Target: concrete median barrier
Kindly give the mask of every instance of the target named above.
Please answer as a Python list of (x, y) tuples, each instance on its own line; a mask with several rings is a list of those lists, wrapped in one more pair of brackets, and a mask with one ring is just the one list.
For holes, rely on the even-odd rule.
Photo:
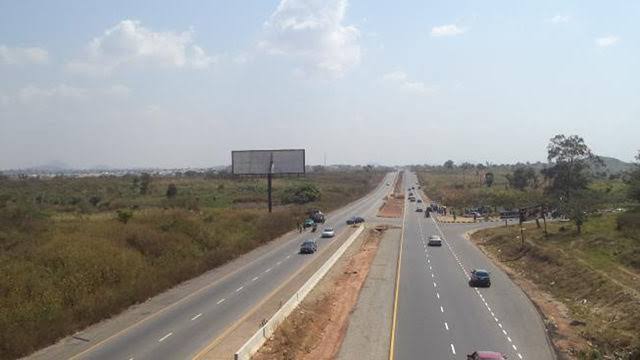
[(305, 283), (261, 328), (234, 354), (234, 359), (239, 360), (247, 360), (260, 349), (267, 339), (274, 333), (277, 328), (287, 317), (302, 301), (306, 296), (318, 283), (326, 274), (347, 249), (364, 230), (364, 226), (360, 226), (336, 251)]

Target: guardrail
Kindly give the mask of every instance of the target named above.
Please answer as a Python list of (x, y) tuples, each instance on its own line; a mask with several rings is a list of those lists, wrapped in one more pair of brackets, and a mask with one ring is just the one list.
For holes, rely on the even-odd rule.
[(234, 354), (234, 360), (247, 360), (260, 349), (267, 339), (274, 333), (277, 328), (287, 317), (302, 301), (308, 294), (326, 274), (342, 255), (346, 250), (363, 231), (364, 227), (361, 225), (336, 251), (305, 283), (255, 334)]

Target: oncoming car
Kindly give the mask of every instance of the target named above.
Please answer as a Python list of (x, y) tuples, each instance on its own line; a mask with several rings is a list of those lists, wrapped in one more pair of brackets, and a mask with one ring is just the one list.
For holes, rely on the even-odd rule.
[(483, 269), (473, 269), (470, 276), (469, 285), (473, 287), (490, 287), (491, 285), (490, 275), (489, 272)]
[(437, 235), (430, 235), (428, 239), (428, 246), (442, 246), (442, 239)]
[(471, 354), (467, 354), (467, 360), (505, 360), (507, 359), (505, 355), (501, 353), (492, 351), (476, 351)]

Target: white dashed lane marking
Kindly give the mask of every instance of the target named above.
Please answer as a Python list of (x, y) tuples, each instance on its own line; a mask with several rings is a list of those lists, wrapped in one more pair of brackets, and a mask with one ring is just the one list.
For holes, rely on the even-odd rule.
[(224, 298), (222, 299), (220, 299), (217, 303), (218, 305), (222, 303), (227, 299)]
[(158, 340), (158, 342), (162, 342), (168, 338), (172, 335), (174, 334), (171, 332), (167, 334)]
[(197, 319), (202, 316), (202, 313), (200, 313), (191, 318), (192, 321)]

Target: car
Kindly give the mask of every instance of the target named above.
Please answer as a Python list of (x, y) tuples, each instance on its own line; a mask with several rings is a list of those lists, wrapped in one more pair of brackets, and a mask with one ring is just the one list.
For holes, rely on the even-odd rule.
[(315, 225), (315, 221), (313, 219), (309, 218), (304, 221), (303, 226), (304, 228), (313, 227)]
[(417, 199), (417, 203), (422, 203), (422, 200), (421, 199)]
[(419, 207), (414, 211), (418, 212), (422, 212), (425, 211), (421, 208)]
[(330, 238), (335, 236), (335, 230), (329, 226), (322, 231), (321, 236), (323, 238)]
[(505, 355), (501, 353), (492, 351), (476, 351), (471, 354), (467, 354), (467, 360), (505, 360), (507, 359)]
[(442, 246), (442, 239), (437, 235), (430, 235), (428, 239), (428, 246)]
[(309, 239), (302, 242), (300, 249), (300, 254), (312, 254), (316, 252), (317, 250), (317, 243), (315, 239)]
[(352, 225), (361, 223), (365, 222), (364, 218), (358, 216), (354, 216), (352, 217), (346, 221), (347, 226), (348, 225)]
[(490, 273), (483, 269), (473, 269), (470, 276), (469, 285), (473, 287), (491, 287)]
[(417, 200), (413, 197), (409, 197), (410, 202), (414, 202)]

